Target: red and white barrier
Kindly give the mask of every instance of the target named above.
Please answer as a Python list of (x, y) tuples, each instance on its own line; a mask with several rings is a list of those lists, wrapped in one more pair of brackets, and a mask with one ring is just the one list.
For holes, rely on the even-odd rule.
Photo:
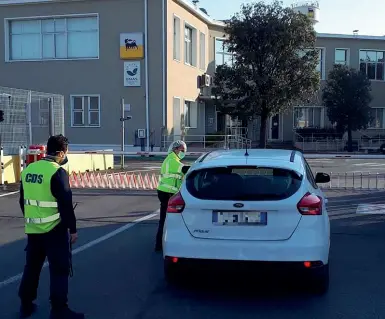
[(70, 175), (70, 184), (72, 188), (89, 188), (112, 189), (119, 189), (142, 190), (155, 190), (158, 186), (160, 175), (155, 173), (149, 174), (147, 173), (145, 174), (129, 172), (109, 173), (91, 172), (79, 173), (73, 172)]
[[(143, 174), (139, 172), (117, 172), (103, 173), (95, 171), (97, 172), (91, 172), (79, 173), (73, 172), (70, 176), (70, 184), (73, 189), (119, 189), (136, 190), (149, 191), (156, 190), (160, 179), (160, 174), (153, 172), (145, 173)], [(318, 185), (322, 188), (333, 189), (362, 189), (385, 190), (385, 173), (357, 173), (353, 172), (347, 173), (329, 173), (331, 179), (329, 183)]]

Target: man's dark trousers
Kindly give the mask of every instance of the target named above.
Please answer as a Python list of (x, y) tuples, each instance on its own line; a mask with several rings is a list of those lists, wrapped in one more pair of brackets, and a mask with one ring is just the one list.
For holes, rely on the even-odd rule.
[(160, 191), (158, 189), (157, 194), (158, 192), (158, 197), (160, 201), (160, 217), (157, 234), (156, 237), (156, 246), (159, 250), (162, 246), (162, 242), (163, 230), (165, 222), (167, 211), (168, 202), (169, 200), (174, 194), (166, 192)]
[(19, 294), (22, 304), (29, 304), (35, 300), (37, 296), (37, 291), (41, 270), (47, 256), (50, 272), (50, 296), (51, 304), (53, 309), (61, 309), (67, 307), (68, 297), (68, 281), (70, 266), (70, 252), (68, 231), (62, 224), (58, 224), (54, 229), (47, 233), (43, 234), (28, 234), (28, 242), (26, 250), (26, 263), (21, 283), (19, 289)]

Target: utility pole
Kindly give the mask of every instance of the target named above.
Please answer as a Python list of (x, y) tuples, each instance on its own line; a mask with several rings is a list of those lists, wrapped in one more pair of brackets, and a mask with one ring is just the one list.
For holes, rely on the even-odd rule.
[[(132, 119), (132, 116), (125, 116), (125, 101), (123, 97), (121, 100), (121, 116), (120, 120), (122, 124), (121, 128), (122, 128), (121, 150), (122, 152), (123, 153), (125, 152), (125, 121)], [(125, 165), (125, 155), (123, 154), (121, 156), (121, 168), (124, 169)]]

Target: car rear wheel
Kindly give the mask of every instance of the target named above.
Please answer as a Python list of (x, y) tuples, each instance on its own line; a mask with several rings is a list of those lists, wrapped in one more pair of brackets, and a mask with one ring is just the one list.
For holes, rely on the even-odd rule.
[(179, 283), (180, 281), (180, 275), (178, 267), (174, 264), (172, 263), (168, 260), (164, 260), (164, 276), (167, 283), (170, 284), (175, 285)]
[(312, 292), (318, 295), (322, 295), (327, 293), (329, 289), (329, 264), (327, 264), (320, 269), (314, 274), (313, 275), (310, 283), (310, 287)]

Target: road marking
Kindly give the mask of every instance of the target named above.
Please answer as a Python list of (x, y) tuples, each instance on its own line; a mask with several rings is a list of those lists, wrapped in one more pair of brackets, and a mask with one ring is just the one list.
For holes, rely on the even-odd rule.
[(0, 197), (3, 197), (13, 195), (19, 193), (19, 191), (15, 191), (13, 192), (6, 193), (4, 194), (0, 194)]
[[(94, 246), (111, 238), (131, 228), (137, 224), (141, 222), (152, 218), (158, 215), (159, 210), (155, 211), (155, 212), (135, 220), (134, 221), (123, 226), (103, 236), (91, 241), (90, 242), (79, 247), (72, 251), (72, 254), (75, 255)], [(0, 283), (0, 289), (8, 285), (18, 281), (22, 278), (23, 273), (20, 273), (7, 279), (1, 282)], [(48, 262), (44, 262), (43, 268), (48, 267)]]
[(352, 164), (350, 165), (357, 166), (369, 166), (374, 167), (385, 166), (385, 164), (383, 163), (378, 163), (368, 162), (366, 163), (360, 163)]
[(359, 204), (356, 210), (356, 214), (361, 214), (380, 215), (385, 215), (385, 205), (383, 204)]

